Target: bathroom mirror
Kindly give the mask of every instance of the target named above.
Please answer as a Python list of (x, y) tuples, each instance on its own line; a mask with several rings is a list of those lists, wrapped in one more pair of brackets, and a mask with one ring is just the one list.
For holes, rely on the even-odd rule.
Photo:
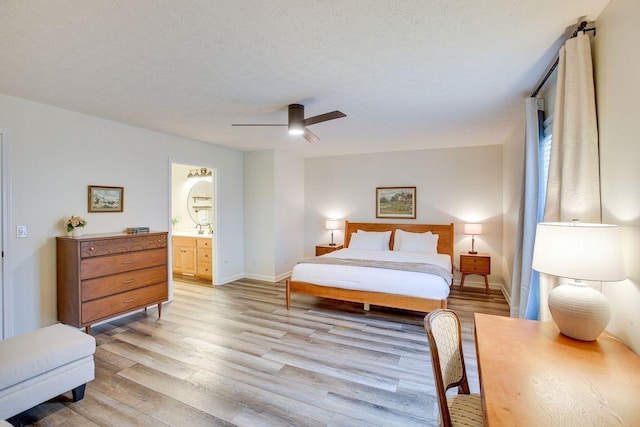
[(190, 217), (196, 224), (202, 227), (209, 226), (211, 223), (213, 203), (212, 192), (212, 183), (208, 181), (202, 180), (194, 184), (190, 190), (188, 196), (187, 204)]

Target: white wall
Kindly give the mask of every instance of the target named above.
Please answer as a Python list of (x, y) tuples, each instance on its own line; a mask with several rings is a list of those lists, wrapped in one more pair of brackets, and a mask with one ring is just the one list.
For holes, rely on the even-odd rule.
[(624, 341), (635, 353), (640, 354), (640, 235), (640, 169), (637, 164), (640, 159), (640, 126), (638, 101), (640, 96), (640, 56), (637, 49), (640, 44), (640, 28), (636, 22), (640, 14), (640, 3), (636, 0), (612, 0), (597, 19), (597, 35), (594, 42), (594, 61), (599, 133), (603, 222), (622, 225), (626, 268), (628, 280), (618, 283), (603, 283), (603, 292), (612, 305), (612, 318), (607, 330)]
[(251, 152), (245, 154), (245, 267), (246, 277), (268, 281), (279, 281), (288, 276), (295, 262), (303, 256), (304, 210), (304, 160), (293, 153), (269, 150), (265, 151)]
[(293, 266), (304, 254), (304, 215), (305, 197), (304, 174), (305, 165), (303, 159), (295, 154), (277, 151), (274, 158), (275, 176), (274, 184), (276, 189), (275, 218), (275, 280), (281, 280), (289, 276)]
[[(9, 230), (15, 231), (15, 225), (27, 225), (29, 235), (24, 239), (17, 239), (14, 232), (10, 233), (9, 266), (12, 278), (13, 310), (13, 334), (20, 334), (56, 322), (56, 268), (55, 237), (63, 234), (62, 220), (71, 215), (85, 216), (88, 221), (85, 233), (120, 231), (129, 226), (148, 226), (155, 230), (168, 230), (170, 226), (170, 161), (191, 164), (205, 162), (216, 167), (219, 173), (220, 227), (218, 238), (223, 251), (220, 255), (219, 276), (222, 283), (243, 276), (243, 194), (243, 154), (236, 151), (112, 122), (0, 94), (0, 128), (6, 129), (10, 148), (10, 175), (12, 191), (9, 210)], [(87, 213), (87, 185), (120, 186), (124, 188), (124, 213)]]
[[(313, 256), (315, 244), (330, 242), (330, 234), (324, 227), (325, 218), (333, 218), (361, 222), (455, 223), (456, 231), (455, 258), (453, 263), (458, 264), (458, 253), (470, 250), (472, 238), (462, 233), (464, 223), (477, 221), (484, 223), (483, 236), (476, 236), (476, 250), (490, 253), (492, 257), (492, 273), (489, 279), (493, 286), (502, 286), (502, 201), (503, 197), (502, 166), (502, 145), (477, 147), (426, 150), (305, 159), (305, 256)], [(382, 186), (416, 186), (417, 220), (376, 220), (375, 188)], [(335, 233), (336, 242), (341, 243), (344, 238), (342, 230)], [(470, 276), (469, 284), (482, 280), (476, 276)]]
[(261, 280), (271, 281), (275, 276), (275, 231), (274, 227), (275, 219), (275, 177), (274, 151), (269, 150), (245, 153), (244, 160), (244, 174), (245, 178), (244, 197), (245, 201), (244, 226), (245, 251), (244, 256), (246, 277)]

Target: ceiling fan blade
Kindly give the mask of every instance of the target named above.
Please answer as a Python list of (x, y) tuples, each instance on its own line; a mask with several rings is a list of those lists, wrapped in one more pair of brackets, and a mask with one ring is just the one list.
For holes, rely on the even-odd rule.
[(289, 126), (286, 124), (231, 124), (231, 126)]
[(303, 136), (307, 141), (311, 143), (318, 142), (319, 140), (319, 138), (312, 132), (305, 128)]
[(304, 105), (300, 104), (290, 104), (288, 107), (288, 124), (264, 124), (248, 123), (232, 124), (232, 126), (252, 126), (256, 127), (261, 126), (288, 126), (290, 134), (301, 134), (310, 143), (318, 142), (320, 139), (314, 133), (307, 129), (308, 126), (318, 123), (340, 118), (345, 117), (347, 115), (339, 111), (334, 111), (304, 119)]
[(339, 111), (334, 111), (327, 113), (311, 117), (304, 120), (304, 125), (307, 126), (326, 121), (341, 118), (347, 115)]

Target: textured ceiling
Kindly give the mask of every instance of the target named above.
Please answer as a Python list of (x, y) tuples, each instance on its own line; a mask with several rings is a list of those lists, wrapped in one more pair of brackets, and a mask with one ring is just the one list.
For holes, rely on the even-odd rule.
[[(48, 2), (31, 0), (0, 0), (0, 51), (4, 60), (0, 70), (0, 93), (10, 95), (124, 123), (242, 150), (276, 149), (294, 151), (306, 157), (443, 147), (500, 144), (508, 137), (522, 116), (522, 98), (530, 93), (556, 54), (562, 32), (575, 26), (579, 16), (594, 20), (609, 0), (315, 0), (226, 1), (200, 0), (60, 0)], [(287, 104), (304, 103), (307, 117), (339, 109), (348, 117), (309, 127), (321, 140), (313, 145), (279, 127), (249, 128), (230, 127), (231, 123), (287, 123)]]

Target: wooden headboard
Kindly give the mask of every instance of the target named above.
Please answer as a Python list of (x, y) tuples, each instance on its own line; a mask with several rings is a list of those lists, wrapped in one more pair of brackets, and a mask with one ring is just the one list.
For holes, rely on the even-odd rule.
[(389, 245), (389, 249), (392, 250), (394, 241), (395, 234), (394, 230), (399, 229), (409, 232), (420, 233), (430, 231), (434, 234), (438, 234), (438, 253), (447, 254), (453, 259), (454, 231), (454, 224), (406, 224), (372, 223), (357, 223), (345, 221), (345, 225), (344, 246), (348, 248), (351, 235), (359, 230), (380, 232), (385, 231), (392, 231)]

